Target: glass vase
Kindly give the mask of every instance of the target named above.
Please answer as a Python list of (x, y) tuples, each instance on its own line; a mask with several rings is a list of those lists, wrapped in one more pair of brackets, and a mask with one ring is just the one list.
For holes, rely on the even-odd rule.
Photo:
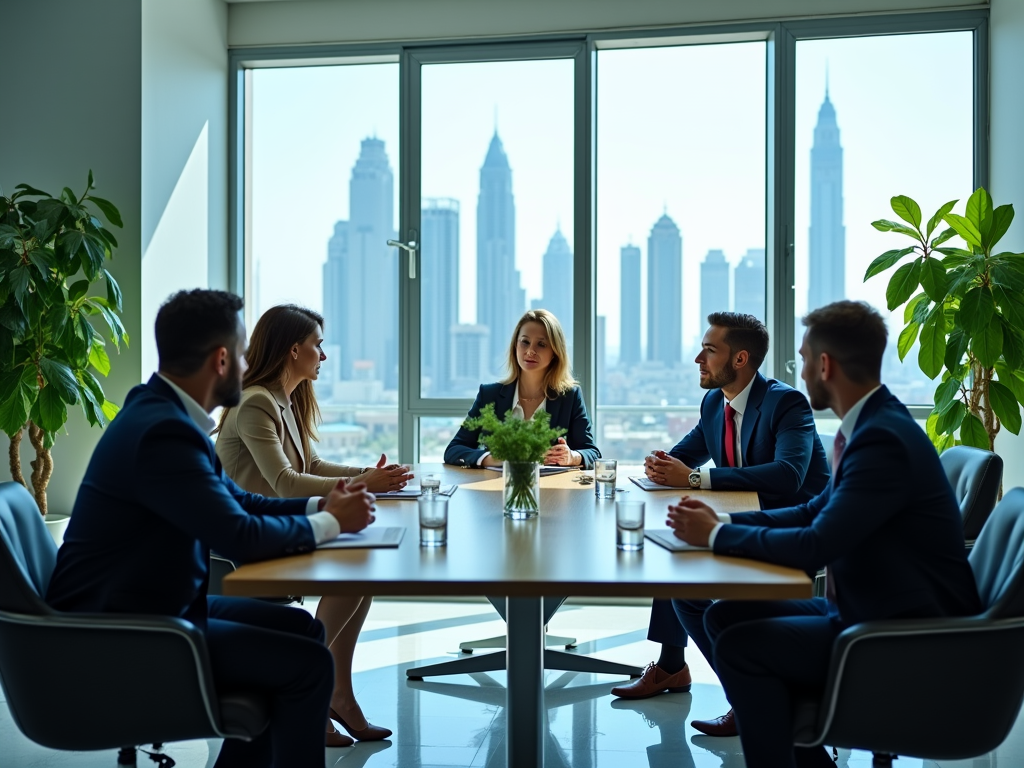
[(512, 519), (527, 519), (535, 517), (539, 514), (539, 496), (540, 462), (519, 462), (503, 461), (504, 500), (504, 515)]

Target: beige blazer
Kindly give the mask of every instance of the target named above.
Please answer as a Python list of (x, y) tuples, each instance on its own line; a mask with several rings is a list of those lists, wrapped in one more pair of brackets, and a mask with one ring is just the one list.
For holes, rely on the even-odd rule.
[(353, 477), (362, 473), (363, 469), (320, 460), (310, 444), (310, 456), (304, 454), (299, 433), (290, 405), (282, 392), (259, 386), (244, 389), (240, 405), (230, 409), (217, 437), (216, 450), (226, 473), (244, 490), (266, 496), (287, 498), (317, 496), (326, 496), (334, 487), (339, 477)]

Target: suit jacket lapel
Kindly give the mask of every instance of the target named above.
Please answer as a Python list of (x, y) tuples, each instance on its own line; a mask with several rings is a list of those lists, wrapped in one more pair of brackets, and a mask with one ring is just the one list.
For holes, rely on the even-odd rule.
[(513, 401), (516, 385), (514, 384), (504, 384), (499, 391), (495, 401), (495, 411), (498, 418), (503, 420), (506, 412), (512, 409), (514, 405)]
[(551, 427), (559, 426), (558, 418), (560, 414), (565, 396), (560, 396), (556, 398), (545, 401), (545, 408), (550, 415), (550, 419), (549, 423)]
[(305, 468), (305, 458), (301, 439), (295, 427), (293, 427), (294, 419), (291, 415), (290, 410), (290, 405), (282, 392), (267, 388), (268, 390), (277, 403), (280, 409), (280, 417), (284, 424), (287, 433), (290, 437), (292, 441), (299, 459), (300, 464), (297, 471), (304, 472)]
[(760, 407), (767, 392), (767, 381), (759, 372), (755, 376), (742, 418), (741, 439), (741, 454), (743, 465), (747, 466), (747, 457), (750, 440), (760, 413)]

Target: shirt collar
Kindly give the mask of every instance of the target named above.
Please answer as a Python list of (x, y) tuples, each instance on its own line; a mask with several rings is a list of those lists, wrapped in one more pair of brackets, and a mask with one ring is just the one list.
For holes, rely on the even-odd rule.
[(731, 401), (726, 398), (726, 403), (730, 405), (738, 414), (743, 415), (753, 384), (757, 377), (755, 373), (755, 375), (742, 391), (734, 397)]
[[(518, 418), (523, 419), (525, 418), (525, 413), (519, 401), (519, 389), (518, 380), (517, 380), (513, 398), (513, 415)], [(546, 411), (546, 398), (543, 398), (534, 412), (534, 415), (542, 411)]]
[(158, 372), (157, 375), (167, 384), (168, 384), (179, 398), (185, 408), (188, 415), (203, 432), (208, 435), (213, 431), (216, 426), (216, 422), (204, 408), (187, 393), (172, 381)]
[(881, 384), (866, 394), (847, 412), (843, 418), (839, 429), (847, 440), (849, 440), (856, 425), (860, 415), (867, 400), (881, 388)]

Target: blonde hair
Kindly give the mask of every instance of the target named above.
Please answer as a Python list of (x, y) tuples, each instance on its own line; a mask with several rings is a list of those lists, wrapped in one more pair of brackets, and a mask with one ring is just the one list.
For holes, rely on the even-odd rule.
[(509, 384), (517, 381), (521, 372), (516, 353), (517, 342), (522, 326), (529, 322), (536, 322), (544, 327), (554, 356), (545, 373), (544, 384), (548, 400), (562, 395), (578, 384), (572, 374), (565, 335), (561, 325), (555, 315), (545, 309), (527, 310), (518, 322), (510, 342), (506, 363), (507, 377), (500, 383)]

